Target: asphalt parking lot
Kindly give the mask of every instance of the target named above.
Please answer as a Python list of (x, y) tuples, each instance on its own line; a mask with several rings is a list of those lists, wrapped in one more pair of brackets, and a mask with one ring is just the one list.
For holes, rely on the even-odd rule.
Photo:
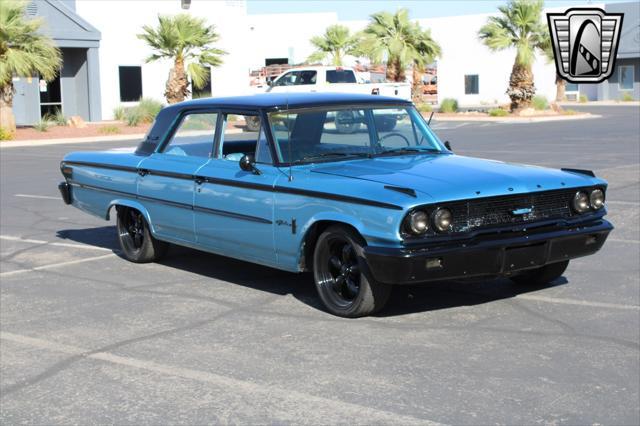
[(378, 316), (354, 320), (337, 319), (322, 310), (309, 275), (295, 275), (193, 250), (174, 248), (160, 264), (133, 265), (118, 256), (114, 222), (105, 222), (64, 205), (58, 196), (59, 162), (65, 152), (132, 146), (134, 142), (92, 143), (1, 149), (0, 236), (0, 424), (167, 424), (171, 423), (296, 424), (591, 424), (636, 425), (640, 423), (640, 107), (586, 107), (602, 118), (577, 121), (519, 124), (436, 122), (433, 127), (460, 154), (553, 167), (584, 167), (609, 180), (608, 203), (609, 217), (616, 227), (600, 254), (572, 261), (564, 277), (544, 288), (523, 288), (507, 280), (442, 283), (396, 288), (387, 309)]

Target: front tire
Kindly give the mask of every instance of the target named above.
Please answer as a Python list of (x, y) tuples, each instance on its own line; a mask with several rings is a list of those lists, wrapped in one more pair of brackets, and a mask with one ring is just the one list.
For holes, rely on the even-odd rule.
[(168, 246), (166, 242), (159, 241), (152, 236), (147, 223), (142, 213), (135, 209), (127, 207), (117, 207), (117, 230), (119, 243), (125, 258), (131, 262), (140, 263), (147, 263), (155, 261), (159, 259), (166, 253)]
[(313, 265), (314, 279), (319, 296), (329, 312), (337, 316), (354, 318), (369, 315), (382, 309), (388, 300), (392, 286), (376, 282), (371, 275), (362, 254), (365, 243), (361, 236), (351, 229), (345, 226), (336, 225), (330, 227), (320, 235), (316, 244), (313, 259)]
[(562, 276), (569, 264), (569, 260), (551, 264), (536, 269), (530, 270), (510, 278), (518, 284), (527, 285), (544, 285), (553, 281)]

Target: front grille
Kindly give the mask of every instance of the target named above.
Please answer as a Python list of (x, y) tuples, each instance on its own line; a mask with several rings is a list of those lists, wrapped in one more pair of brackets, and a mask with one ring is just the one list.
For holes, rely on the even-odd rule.
[[(468, 232), (480, 228), (502, 225), (518, 224), (551, 219), (569, 218), (574, 214), (570, 206), (571, 201), (576, 192), (576, 189), (549, 191), (523, 194), (458, 201), (442, 204), (452, 211), (454, 220), (452, 226), (452, 233)], [(521, 209), (531, 209), (531, 212), (518, 214), (513, 212)]]

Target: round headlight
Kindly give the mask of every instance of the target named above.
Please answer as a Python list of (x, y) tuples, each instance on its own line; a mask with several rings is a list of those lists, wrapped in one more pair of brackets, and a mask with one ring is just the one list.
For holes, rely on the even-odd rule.
[(595, 209), (599, 209), (603, 207), (604, 206), (605, 198), (604, 192), (600, 189), (595, 189), (591, 191), (590, 196), (590, 202), (591, 206)]
[(427, 214), (422, 211), (418, 210), (411, 213), (408, 218), (407, 225), (407, 230), (411, 233), (415, 235), (419, 235), (423, 234), (427, 231), (429, 227)]
[(590, 203), (588, 193), (580, 191), (575, 194), (572, 204), (574, 210), (578, 213), (584, 213), (588, 211), (590, 207)]
[(440, 232), (446, 232), (450, 230), (452, 224), (453, 218), (452, 214), (450, 210), (445, 208), (438, 208), (433, 214), (433, 219), (434, 227)]

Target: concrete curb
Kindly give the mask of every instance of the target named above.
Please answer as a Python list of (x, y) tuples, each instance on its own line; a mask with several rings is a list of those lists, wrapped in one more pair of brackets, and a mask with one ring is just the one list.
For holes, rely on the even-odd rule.
[(444, 122), (448, 121), (453, 122), (483, 122), (506, 123), (536, 123), (554, 121), (578, 120), (600, 118), (602, 116), (595, 114), (576, 114), (574, 115), (546, 116), (532, 117), (520, 117), (516, 118), (494, 117), (440, 117), (436, 115), (434, 117), (434, 122)]
[(5, 148), (41, 146), (51, 145), (84, 143), (99, 142), (127, 141), (132, 140), (142, 140), (145, 134), (128, 134), (126, 135), (121, 135), (99, 136), (76, 138), (54, 139), (21, 140), (13, 141), (6, 141), (0, 142), (0, 149)]
[[(71, 144), (101, 142), (132, 141), (140, 141), (144, 138), (145, 134), (128, 134), (124, 135), (97, 136), (76, 138), (54, 139), (21, 140), (11, 141), (4, 141), (0, 142), (0, 149), (6, 148), (29, 147), (44, 146), (48, 145)], [(231, 134), (242, 133), (242, 129), (233, 129), (233, 130), (226, 132)]]

